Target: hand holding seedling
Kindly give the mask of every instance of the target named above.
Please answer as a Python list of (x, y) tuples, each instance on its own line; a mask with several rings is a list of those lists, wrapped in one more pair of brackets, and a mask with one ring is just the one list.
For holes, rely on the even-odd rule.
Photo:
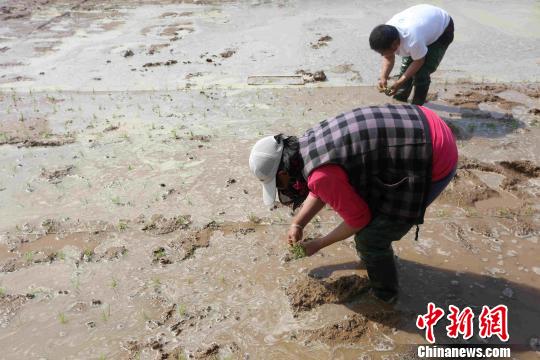
[(302, 245), (298, 244), (294, 244), (289, 247), (289, 250), (294, 260), (306, 257), (307, 255), (305, 248)]
[(392, 95), (392, 87), (389, 87), (391, 88), (385, 86), (385, 87), (378, 86), (378, 89), (380, 93), (384, 93), (388, 96)]
[(291, 224), (287, 234), (287, 241), (289, 245), (293, 245), (298, 242), (302, 240), (303, 236), (303, 228), (299, 225), (295, 224)]
[(403, 81), (399, 80), (395, 82), (394, 83), (392, 86), (388, 87), (386, 86), (382, 87), (379, 81), (378, 89), (380, 93), (383, 93), (388, 96), (392, 96), (396, 94), (396, 93), (403, 85)]
[(313, 255), (314, 254), (325, 246), (325, 245), (321, 238), (308, 238), (308, 239), (296, 243), (289, 246), (289, 251), (291, 254), (293, 259), (298, 259)]

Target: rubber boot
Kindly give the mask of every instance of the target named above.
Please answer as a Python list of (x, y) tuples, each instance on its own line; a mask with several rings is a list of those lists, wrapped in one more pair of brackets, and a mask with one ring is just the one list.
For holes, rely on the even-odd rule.
[(426, 101), (427, 96), (429, 88), (429, 84), (425, 85), (415, 85), (415, 89), (413, 97), (411, 104), (418, 105), (423, 105)]
[(396, 100), (403, 102), (407, 102), (408, 99), (410, 95), (412, 88), (413, 80), (409, 78), (403, 85), (396, 93), (393, 97)]
[(392, 303), (397, 299), (398, 289), (398, 281), (396, 265), (393, 256), (389, 257), (384, 257), (370, 262), (370, 264), (366, 264), (367, 273), (370, 281), (370, 285), (373, 295), (386, 303)]

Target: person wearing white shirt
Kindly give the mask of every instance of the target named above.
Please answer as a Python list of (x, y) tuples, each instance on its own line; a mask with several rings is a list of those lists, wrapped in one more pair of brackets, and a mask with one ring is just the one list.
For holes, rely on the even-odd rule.
[[(452, 19), (445, 10), (431, 5), (421, 4), (410, 7), (395, 15), (385, 24), (378, 25), (372, 31), (369, 38), (370, 48), (381, 54), (383, 58), (378, 86), (381, 91), (385, 91), (389, 95), (393, 95), (396, 100), (407, 102), (414, 85), (415, 89), (411, 104), (421, 105), (425, 103), (431, 80), (430, 76), (437, 68), (454, 37), (454, 24)], [(401, 67), (398, 80), (391, 87), (387, 87), (389, 76), (394, 66), (396, 54), (402, 57)]]

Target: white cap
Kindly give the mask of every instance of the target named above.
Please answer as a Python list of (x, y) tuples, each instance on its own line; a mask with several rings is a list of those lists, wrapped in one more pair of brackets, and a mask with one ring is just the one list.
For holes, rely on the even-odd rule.
[(263, 188), (263, 200), (265, 205), (272, 205), (276, 198), (277, 189), (276, 186), (276, 176), (283, 152), (283, 143), (278, 143), (274, 137), (275, 136), (269, 136), (259, 140), (253, 147), (249, 159), (249, 164), (251, 172), (262, 182)]

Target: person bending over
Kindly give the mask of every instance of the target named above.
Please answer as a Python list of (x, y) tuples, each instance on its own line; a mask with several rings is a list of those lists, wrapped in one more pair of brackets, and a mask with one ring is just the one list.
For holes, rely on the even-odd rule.
[[(301, 207), (294, 217), (286, 238), (290, 245), (297, 243), (305, 249), (307, 255), (311, 255), (325, 247), (354, 235), (357, 253), (365, 264), (370, 282), (370, 292), (383, 301), (392, 302), (398, 293), (398, 281), (391, 242), (401, 239), (413, 225), (422, 223), (426, 207), (438, 196), (455, 175), (458, 155), (455, 139), (449, 127), (433, 111), (420, 106), (404, 104), (366, 107), (356, 109), (321, 122), (308, 130), (299, 138), (282, 134), (261, 138), (252, 148), (249, 159), (250, 170), (262, 184), (265, 205), (273, 205), (277, 197), (282, 204)], [(308, 241), (302, 241), (304, 228), (326, 204), (330, 205), (344, 220), (327, 235)]]
[[(452, 19), (445, 10), (431, 5), (421, 4), (409, 8), (393, 16), (387, 23), (376, 26), (372, 31), (369, 38), (370, 47), (383, 57), (378, 88), (400, 101), (407, 102), (414, 84), (414, 93), (411, 104), (423, 105), (426, 101), (431, 79), (430, 75), (437, 69), (448, 47), (452, 43), (454, 36), (454, 24)], [(394, 66), (396, 54), (402, 57), (401, 66), (398, 79), (392, 86), (387, 87), (389, 76)]]

